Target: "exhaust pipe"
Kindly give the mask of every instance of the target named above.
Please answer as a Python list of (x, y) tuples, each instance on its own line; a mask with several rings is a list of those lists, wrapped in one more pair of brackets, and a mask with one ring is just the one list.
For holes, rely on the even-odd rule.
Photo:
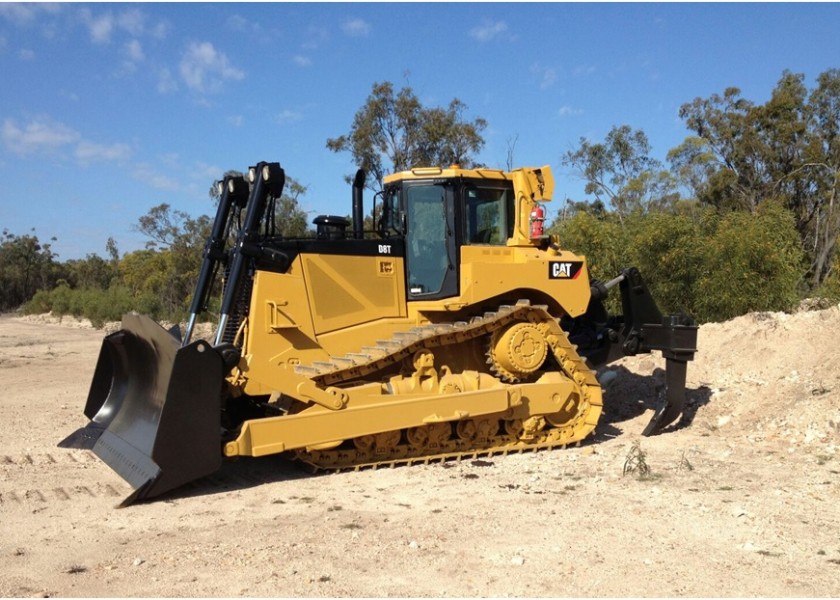
[(363, 169), (359, 169), (355, 176), (352, 189), (352, 207), (353, 235), (354, 239), (363, 239), (364, 235), (364, 220), (363, 197), (363, 193), (366, 177), (366, 173)]

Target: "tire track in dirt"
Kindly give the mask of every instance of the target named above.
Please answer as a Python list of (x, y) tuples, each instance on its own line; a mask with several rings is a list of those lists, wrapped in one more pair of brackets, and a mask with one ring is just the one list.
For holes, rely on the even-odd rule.
[[(5, 511), (17, 508), (31, 509), (33, 504), (48, 505), (55, 502), (66, 501), (83, 497), (91, 498), (118, 497), (124, 493), (108, 482), (86, 481), (86, 485), (69, 485), (57, 487), (49, 485), (39, 485), (39, 482), (72, 479), (68, 475), (77, 469), (88, 470), (88, 466), (98, 462), (97, 457), (88, 451), (59, 451), (0, 455), (0, 506)], [(8, 489), (6, 483), (26, 481), (31, 484), (22, 489), (18, 488)], [(107, 471), (103, 471), (103, 477), (107, 476)]]
[(111, 484), (96, 484), (68, 487), (62, 487), (4, 491), (0, 491), (0, 505), (4, 510), (18, 508), (30, 509), (32, 504), (46, 504), (71, 500), (81, 497), (97, 498), (108, 497), (118, 497), (123, 494)]
[(16, 455), (0, 455), (0, 467), (13, 466), (23, 467), (32, 466), (94, 463), (98, 460), (93, 454), (87, 451), (76, 452), (61, 450), (63, 451), (44, 453), (28, 453)]

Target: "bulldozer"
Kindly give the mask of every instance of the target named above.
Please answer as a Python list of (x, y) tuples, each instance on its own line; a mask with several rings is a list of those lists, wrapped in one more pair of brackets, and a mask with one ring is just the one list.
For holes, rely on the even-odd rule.
[[(622, 357), (659, 350), (666, 361), (665, 388), (643, 435), (658, 434), (676, 421), (684, 409), (687, 363), (696, 353), (697, 325), (683, 313), (662, 315), (638, 269), (627, 267), (607, 282), (591, 278), (585, 257), (562, 248), (558, 236), (545, 234), (545, 203), (551, 199), (555, 183), (550, 166), (503, 170), (457, 166), (416, 168), (386, 176), (374, 201), (379, 215), (365, 230), (365, 172), (359, 169), (352, 183), (352, 218), (324, 214), (314, 219), (315, 236), (292, 240), (277, 234), (275, 203), (285, 186), (285, 172), (278, 162), (260, 162), (242, 175), (229, 175), (219, 182), (219, 201), (184, 329), (166, 329), (145, 315), (126, 313), (120, 330), (104, 338), (83, 413), (91, 421), (58, 445), (90, 449), (135, 489), (123, 504), (153, 498), (219, 470), (224, 460), (284, 453), (320, 471), (400, 465), (569, 446), (585, 440), (597, 427), (604, 397), (597, 370)], [(193, 339), (197, 321), (219, 297), (218, 326), (208, 339)], [(623, 315), (609, 314), (604, 301), (618, 287)]]

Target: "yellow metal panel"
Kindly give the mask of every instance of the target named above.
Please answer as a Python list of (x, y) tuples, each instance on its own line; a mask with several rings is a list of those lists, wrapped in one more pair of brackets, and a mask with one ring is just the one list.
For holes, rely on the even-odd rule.
[(436, 422), (503, 412), (509, 407), (509, 388), (498, 388), (454, 395), (434, 395), (380, 396), (377, 402), (348, 407), (340, 411), (309, 410), (299, 414), (245, 421), (237, 442), (226, 447), (226, 454), (261, 456), (275, 452), (277, 447), (291, 450), (375, 433), (386, 430), (424, 425), (428, 422)]
[(405, 316), (405, 300), (403, 259), (398, 257), (326, 255), (311, 254), (301, 256), (305, 275), (307, 291), (312, 305), (312, 318), (316, 335), (380, 319)]

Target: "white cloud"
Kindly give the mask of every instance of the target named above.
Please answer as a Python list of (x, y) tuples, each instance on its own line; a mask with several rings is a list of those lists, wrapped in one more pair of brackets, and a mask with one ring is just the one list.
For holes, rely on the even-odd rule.
[(573, 75), (576, 77), (582, 77), (590, 75), (596, 71), (595, 66), (591, 65), (578, 65), (573, 71)]
[(137, 9), (129, 9), (120, 13), (116, 18), (117, 25), (123, 30), (133, 36), (139, 36), (145, 33), (146, 27), (146, 15)]
[(201, 161), (196, 161), (192, 168), (188, 169), (191, 178), (201, 182), (206, 182), (208, 185), (212, 182), (220, 178), (224, 174), (224, 170), (217, 166), (205, 163)]
[(5, 18), (16, 25), (27, 25), (34, 21), (39, 14), (54, 14), (60, 11), (62, 5), (51, 3), (31, 3), (9, 2), (0, 2), (0, 16)]
[(148, 25), (148, 16), (138, 9), (127, 9), (115, 14), (110, 11), (99, 14), (95, 14), (90, 8), (82, 8), (78, 14), (82, 23), (88, 30), (92, 41), (97, 44), (107, 44), (111, 42), (112, 36), (119, 32), (125, 33), (135, 38), (143, 37), (147, 34), (159, 39), (165, 37), (169, 27), (165, 21), (160, 21), (151, 26)]
[(244, 117), (241, 115), (231, 115), (227, 117), (227, 122), (232, 126), (237, 127), (241, 127), (244, 123)]
[(311, 66), (312, 60), (308, 57), (301, 55), (295, 55), (292, 60), (296, 66), (302, 67), (306, 67)]
[(34, 60), (36, 55), (34, 51), (30, 49), (22, 49), (18, 51), (18, 58), (23, 61), (30, 61)]
[(303, 50), (311, 51), (316, 49), (328, 41), (329, 41), (330, 37), (328, 32), (325, 28), (316, 26), (309, 26), (306, 31), (304, 38), (305, 42), (300, 45)]
[(169, 69), (164, 67), (159, 70), (158, 75), (157, 91), (162, 94), (172, 93), (178, 90), (178, 85), (177, 81)]
[(275, 121), (279, 124), (285, 124), (289, 123), (298, 122), (302, 120), (304, 116), (302, 112), (285, 109), (275, 116)]
[(353, 37), (365, 37), (370, 33), (371, 25), (362, 19), (358, 18), (353, 18), (345, 21), (341, 26), (342, 31), (347, 35)]
[(227, 25), (231, 28), (236, 31), (243, 32), (248, 31), (251, 27), (251, 21), (242, 16), (238, 14), (235, 14), (230, 16), (227, 20)]
[(73, 102), (78, 102), (80, 98), (77, 93), (73, 92), (69, 92), (63, 89), (59, 91), (59, 97), (60, 97)]
[(544, 90), (554, 85), (557, 79), (557, 71), (552, 67), (547, 67), (537, 63), (530, 67), (530, 72), (540, 80), (539, 87)]
[(85, 139), (75, 130), (46, 116), (39, 116), (22, 125), (12, 119), (5, 119), (0, 134), (4, 145), (11, 152), (20, 156), (68, 152), (79, 163), (83, 165), (99, 162), (121, 161), (129, 158), (132, 152), (128, 144), (119, 143), (107, 145)]
[(110, 43), (115, 24), (113, 15), (109, 12), (96, 16), (88, 9), (82, 9), (81, 14), (82, 21), (87, 28), (92, 42), (99, 44), (105, 44)]
[(584, 111), (581, 109), (577, 109), (567, 105), (563, 105), (558, 111), (558, 115), (561, 117), (575, 116), (583, 114)]
[(15, 2), (5, 3), (0, 3), (0, 15), (10, 21), (17, 24), (24, 24), (33, 20), (35, 15), (35, 5)]
[(131, 174), (134, 178), (153, 188), (166, 191), (177, 191), (180, 187), (179, 182), (173, 178), (157, 171), (151, 166), (145, 163), (139, 163), (133, 166)]
[(242, 80), (245, 76), (244, 72), (232, 65), (226, 55), (216, 50), (214, 46), (208, 42), (194, 43), (190, 44), (181, 60), (179, 68), (180, 74), (185, 84), (191, 89), (200, 93), (211, 93), (219, 91), (226, 80)]
[(495, 22), (485, 21), (482, 24), (473, 28), (469, 32), (470, 36), (480, 42), (487, 42), (505, 33), (509, 29), (506, 23), (502, 21)]
[(164, 39), (168, 35), (170, 28), (170, 24), (165, 21), (160, 21), (148, 30), (149, 35), (154, 38), (159, 39)]
[(235, 14), (228, 18), (227, 23), (228, 26), (235, 31), (248, 34), (262, 34), (263, 28), (259, 22), (242, 16), (243, 15)]
[(24, 125), (20, 125), (14, 120), (5, 118), (0, 135), (7, 149), (12, 153), (23, 156), (40, 152), (48, 152), (56, 150), (79, 141), (80, 137), (79, 133), (70, 128), (47, 117), (39, 117)]
[(145, 58), (145, 54), (142, 47), (140, 43), (137, 39), (133, 39), (125, 44), (125, 52), (128, 58), (133, 62), (142, 62)]
[(129, 145), (120, 143), (109, 145), (105, 145), (83, 140), (76, 145), (74, 155), (80, 163), (86, 165), (98, 162), (107, 162), (122, 161), (127, 159), (131, 156), (132, 152)]

